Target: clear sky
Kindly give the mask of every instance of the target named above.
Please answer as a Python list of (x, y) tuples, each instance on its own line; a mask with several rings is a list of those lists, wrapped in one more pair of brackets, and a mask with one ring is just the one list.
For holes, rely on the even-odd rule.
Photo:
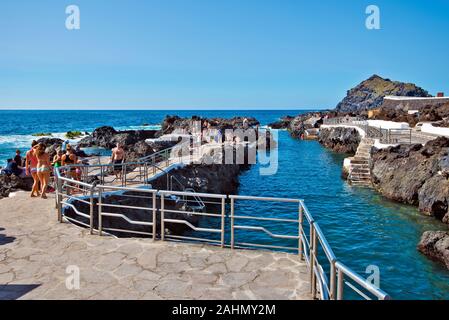
[[(379, 0), (322, 0), (318, 1), (284, 0), (62, 0), (9, 0), (0, 3), (0, 108), (64, 108), (231, 109), (282, 109), (333, 108), (351, 87), (375, 73), (391, 79), (415, 83), (431, 92), (444, 91), (449, 95), (449, 1)], [(81, 12), (81, 29), (69, 31), (65, 28), (66, 6), (77, 4)], [(373, 3), (380, 8), (381, 30), (365, 29), (365, 8)]]

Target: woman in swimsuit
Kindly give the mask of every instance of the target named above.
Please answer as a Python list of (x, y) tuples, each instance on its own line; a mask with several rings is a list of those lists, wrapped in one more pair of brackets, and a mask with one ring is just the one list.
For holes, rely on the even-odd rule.
[[(71, 166), (67, 171), (67, 175), (69, 178), (76, 179), (77, 177), (76, 171), (76, 167), (72, 166), (77, 162), (77, 157), (75, 153), (73, 148), (69, 145), (67, 145), (67, 152), (63, 155), (61, 159), (62, 163), (62, 166)], [(72, 188), (67, 188), (67, 192), (69, 195)]]
[(38, 160), (35, 154), (35, 147), (39, 144), (35, 141), (33, 141), (31, 145), (31, 149), (26, 153), (26, 159), (25, 163), (26, 173), (27, 176), (31, 175), (33, 179), (33, 184), (31, 193), (30, 197), (35, 197), (39, 196), (39, 179), (37, 173), (37, 168)]
[(39, 144), (35, 151), (36, 156), (38, 160), (37, 169), (37, 174), (42, 187), (41, 197), (45, 199), (47, 198), (46, 194), (48, 183), (50, 179), (51, 167), (50, 158), (49, 154), (45, 151), (46, 147), (44, 144)]

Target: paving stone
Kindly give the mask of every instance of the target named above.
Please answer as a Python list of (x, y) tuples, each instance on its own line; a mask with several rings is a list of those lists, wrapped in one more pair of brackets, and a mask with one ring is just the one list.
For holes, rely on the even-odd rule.
[(187, 293), (190, 287), (188, 283), (178, 280), (162, 280), (162, 281), (155, 289), (156, 293), (166, 298), (172, 299), (180, 297), (187, 297)]
[[(183, 299), (310, 299), (308, 272), (306, 265), (294, 255), (256, 250), (252, 251), (223, 249), (219, 247), (187, 243), (154, 241), (147, 239), (119, 239), (107, 236), (90, 235), (89, 230), (76, 227), (69, 223), (58, 223), (55, 218), (54, 201), (51, 194), (49, 201), (31, 201), (27, 194), (19, 192), (13, 200), (9, 198), (0, 200), (0, 226), (5, 229), (0, 232), (6, 236), (11, 237), (15, 240), (0, 246), (0, 285), (16, 285), (13, 290), (0, 292), (0, 299)], [(80, 290), (68, 290), (65, 283), (68, 276), (66, 269), (70, 264), (80, 267)], [(27, 289), (17, 294), (20, 286)]]
[(257, 274), (254, 272), (243, 272), (233, 273), (229, 272), (222, 275), (219, 281), (221, 284), (232, 287), (233, 288), (237, 288), (242, 286), (252, 281), (256, 278)]

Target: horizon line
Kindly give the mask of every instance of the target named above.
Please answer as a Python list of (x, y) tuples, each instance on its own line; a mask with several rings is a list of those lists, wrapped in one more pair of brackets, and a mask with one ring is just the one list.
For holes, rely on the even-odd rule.
[(272, 107), (267, 108), (265, 107), (228, 108), (216, 108), (212, 107), (202, 108), (192, 108), (174, 107), (162, 108), (140, 107), (91, 107), (93, 108), (85, 107), (71, 107), (67, 108), (55, 107), (0, 107), (0, 111), (70, 111), (138, 111), (274, 111), (279, 110), (283, 111), (322, 110), (331, 110), (331, 108), (315, 107), (317, 108), (305, 107), (284, 107), (280, 108)]

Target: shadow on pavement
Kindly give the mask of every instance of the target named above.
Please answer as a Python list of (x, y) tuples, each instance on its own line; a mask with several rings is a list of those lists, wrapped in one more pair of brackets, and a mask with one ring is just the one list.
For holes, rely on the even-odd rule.
[(40, 286), (39, 284), (12, 284), (8, 285), (0, 285), (0, 300), (15, 300), (26, 294), (31, 291)]

